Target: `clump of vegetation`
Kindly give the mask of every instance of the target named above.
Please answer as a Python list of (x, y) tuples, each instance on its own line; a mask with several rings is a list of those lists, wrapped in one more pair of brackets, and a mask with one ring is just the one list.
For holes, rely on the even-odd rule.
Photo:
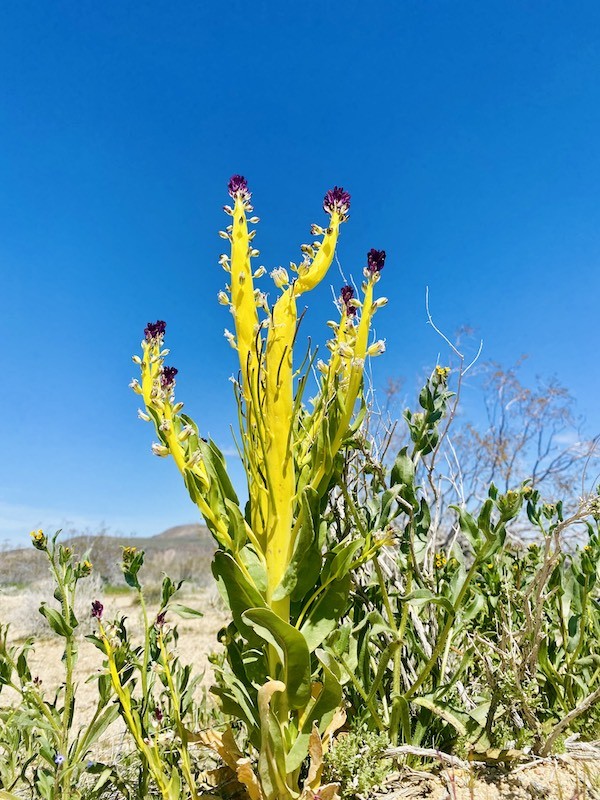
[[(572, 478), (561, 484), (557, 461), (524, 480), (516, 463), (536, 443), (543, 459), (553, 450), (542, 444), (544, 399), (527, 397), (534, 420), (510, 456), (503, 421), (500, 453), (493, 459), (493, 440), (471, 432), (471, 453), (486, 469), (475, 469), (467, 458), (464, 473), (451, 437), (462, 381), (470, 368), (457, 349), (458, 366), (435, 366), (418, 397), (418, 410), (406, 409), (397, 455), (387, 458), (393, 435), (376, 436), (364, 386), (365, 360), (384, 351), (383, 341), (370, 341), (373, 314), (387, 301), (374, 295), (385, 263), (385, 251), (368, 252), (359, 298), (351, 285), (341, 287), (326, 363), (309, 350), (299, 368), (293, 359), (298, 333), (297, 299), (323, 281), (334, 258), (339, 229), (349, 216), (350, 195), (338, 186), (324, 196), (327, 227), (312, 225), (313, 243), (302, 246), (303, 260), (289, 272), (279, 267), (270, 275), (280, 293), (273, 305), (255, 284), (265, 269), (253, 270), (255, 223), (247, 181), (237, 174), (229, 181), (231, 225), (221, 234), (232, 250), (220, 258), (229, 280), (219, 299), (233, 314), (235, 332), (225, 334), (238, 356), (239, 451), (248, 482), (248, 503), (240, 504), (218, 446), (204, 437), (175, 394), (177, 369), (165, 364), (165, 322), (148, 323), (137, 362), (142, 379), (131, 384), (145, 406), (138, 412), (156, 431), (155, 455), (173, 459), (217, 546), (211, 569), (232, 619), (219, 635), (225, 654), (212, 658), (218, 710), (197, 699), (198, 674), (178, 659), (176, 616), (196, 613), (176, 601), (181, 584), (164, 576), (159, 591), (140, 582), (144, 551), (126, 546), (119, 566), (142, 614), (142, 637), (133, 641), (124, 616), (113, 620), (97, 597), (88, 609), (97, 631), (89, 637), (100, 652), (97, 710), (88, 725), (74, 731), (77, 587), (93, 566), (39, 531), (32, 543), (48, 557), (58, 606), (43, 603), (40, 610), (50, 629), (64, 640), (64, 682), (53, 699), (46, 697), (27, 665), (31, 639), (19, 646), (9, 643), (6, 626), (0, 630), (0, 685), (18, 693), (19, 704), (2, 707), (0, 785), (7, 800), (27, 786), (31, 797), (58, 800), (113, 794), (128, 799), (196, 800), (211, 783), (254, 800), (328, 800), (365, 793), (384, 782), (390, 757), (451, 751), (488, 762), (497, 751), (550, 755), (573, 732), (590, 739), (598, 734), (600, 689), (600, 497), (596, 492), (566, 503), (544, 495), (544, 473), (554, 489), (572, 487), (573, 459), (562, 462)], [(96, 759), (94, 745), (119, 715), (130, 742), (126, 765)], [(207, 772), (206, 751), (220, 758), (220, 770)], [(156, 591), (159, 610), (150, 616), (146, 600)], [(571, 530), (577, 530), (579, 546), (564, 547)], [(310, 406), (303, 398), (316, 375)]]
[(326, 756), (324, 773), (327, 780), (339, 783), (342, 788), (342, 797), (352, 798), (358, 795), (363, 796), (382, 785), (391, 768), (391, 760), (385, 757), (385, 752), (389, 745), (388, 737), (383, 734), (362, 729), (358, 729), (340, 735)]

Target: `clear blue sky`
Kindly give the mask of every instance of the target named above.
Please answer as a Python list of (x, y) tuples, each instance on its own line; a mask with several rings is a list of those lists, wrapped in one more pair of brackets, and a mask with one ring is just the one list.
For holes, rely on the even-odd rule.
[[(167, 320), (171, 362), (179, 368), (178, 395), (204, 430), (228, 449), (234, 412), (229, 376), (235, 371), (235, 355), (221, 335), (231, 318), (215, 298), (226, 277), (217, 263), (228, 176), (237, 171), (248, 177), (261, 223), (256, 242), (269, 269), (297, 258), (312, 222), (324, 222), (321, 197), (335, 183), (352, 193), (351, 221), (344, 227), (338, 255), (345, 271), (358, 279), (369, 247), (384, 248), (389, 255), (380, 286), (391, 302), (377, 317), (377, 335), (387, 338), (388, 352), (374, 363), (376, 383), (392, 375), (406, 375), (410, 391), (424, 365), (434, 363), (442, 344), (425, 322), (424, 295), (428, 284), (435, 321), (449, 333), (466, 322), (485, 340), (485, 356), (509, 363), (526, 351), (531, 373), (556, 374), (574, 393), (593, 433), (600, 429), (597, 317), (600, 283), (600, 6), (599, 2), (414, 0), (390, 2), (121, 2), (20, 0), (2, 5), (0, 28), (0, 282), (3, 341), (0, 480), (0, 537), (24, 543), (32, 527), (67, 524), (94, 529), (102, 520), (115, 532), (150, 534), (196, 517), (173, 465), (151, 455), (152, 429), (136, 418), (137, 399), (128, 388), (145, 323), (160, 317)], [(303, 330), (318, 337), (331, 313), (331, 288), (323, 284), (314, 296)]]

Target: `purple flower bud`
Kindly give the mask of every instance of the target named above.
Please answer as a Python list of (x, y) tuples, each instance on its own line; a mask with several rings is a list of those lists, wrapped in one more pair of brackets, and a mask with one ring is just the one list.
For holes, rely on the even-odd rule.
[(355, 306), (350, 304), (350, 300), (352, 300), (354, 296), (354, 290), (352, 286), (347, 285), (342, 287), (341, 292), (341, 298), (345, 308), (348, 317), (352, 317), (356, 315), (357, 310)]
[(91, 612), (91, 616), (99, 620), (102, 618), (103, 610), (104, 608), (102, 603), (98, 600), (94, 600), (91, 605), (92, 609)]
[(163, 719), (163, 713), (160, 707), (157, 704), (154, 709), (153, 713), (156, 720), (159, 724)]
[(174, 385), (175, 381), (175, 377), (179, 371), (176, 368), (167, 366), (163, 367), (160, 378), (160, 382), (163, 389), (169, 389)]
[(155, 622), (155, 627), (161, 628), (164, 625), (166, 616), (166, 611), (163, 611), (158, 614), (157, 615)]
[(228, 185), (228, 191), (231, 197), (235, 199), (238, 192), (244, 200), (249, 200), (252, 194), (249, 192), (246, 178), (238, 174), (231, 176)]
[(331, 214), (336, 210), (344, 220), (350, 207), (350, 194), (341, 187), (334, 186), (334, 188), (326, 193), (323, 203), (323, 207), (326, 212)]
[(166, 328), (166, 321), (159, 320), (154, 323), (148, 323), (144, 331), (145, 339), (149, 342), (154, 339), (162, 339), (164, 336)]
[(367, 269), (372, 274), (376, 274), (380, 273), (384, 266), (386, 257), (386, 252), (382, 250), (371, 249), (367, 255), (368, 264)]

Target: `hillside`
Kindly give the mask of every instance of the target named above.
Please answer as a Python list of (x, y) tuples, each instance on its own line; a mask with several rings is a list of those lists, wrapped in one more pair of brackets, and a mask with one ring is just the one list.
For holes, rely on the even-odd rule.
[[(62, 541), (82, 557), (86, 555), (93, 564), (95, 573), (107, 584), (119, 586), (123, 581), (119, 564), (123, 547), (134, 546), (146, 554), (142, 577), (146, 583), (158, 583), (164, 571), (176, 580), (184, 579), (199, 586), (205, 586), (210, 580), (210, 562), (216, 547), (207, 527), (197, 524), (175, 526), (151, 537), (112, 536), (104, 534), (96, 536), (84, 535), (65, 536)], [(4, 551), (0, 559), (0, 586), (24, 585), (47, 577), (47, 562), (43, 553), (29, 547)]]

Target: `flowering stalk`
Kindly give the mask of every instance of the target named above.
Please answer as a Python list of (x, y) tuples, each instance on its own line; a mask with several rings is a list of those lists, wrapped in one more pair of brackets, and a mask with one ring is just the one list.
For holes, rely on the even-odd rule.
[[(259, 754), (257, 777), (242, 757), (228, 758), (253, 800), (300, 797), (299, 768), (310, 753), (312, 767), (302, 789), (309, 799), (319, 788), (323, 747), (340, 723), (341, 688), (337, 668), (321, 647), (346, 608), (351, 571), (374, 556), (381, 543), (353, 532), (343, 540), (328, 542), (326, 518), (329, 496), (341, 474), (341, 452), (361, 421), (363, 375), (366, 358), (384, 352), (384, 342), (369, 343), (372, 316), (385, 299), (374, 300), (373, 293), (385, 261), (385, 251), (370, 250), (364, 272), (363, 299), (358, 301), (351, 287), (343, 287), (339, 301), (340, 319), (333, 325), (329, 362), (317, 365), (322, 373), (311, 413), (302, 404), (313, 361), (296, 377), (292, 353), (298, 329), (297, 300), (324, 280), (334, 258), (340, 227), (348, 218), (350, 195), (338, 186), (326, 193), (323, 207), (329, 218), (326, 229), (314, 224), (311, 232), (321, 239), (302, 246), (303, 261), (290, 265), (294, 279), (281, 266), (271, 273), (279, 295), (272, 305), (254, 283), (266, 270), (252, 270), (254, 236), (251, 197), (246, 180), (237, 174), (228, 183), (233, 205), (224, 207), (233, 221), (220, 235), (231, 243), (231, 253), (219, 259), (230, 280), (218, 299), (231, 310), (235, 330), (224, 334), (239, 357), (238, 401), (242, 457), (247, 477), (249, 502), (244, 514), (227, 474), (223, 457), (213, 442), (204, 440), (175, 397), (175, 369), (164, 365), (164, 321), (148, 324), (140, 357), (133, 358), (141, 366), (141, 380), (131, 384), (145, 402), (140, 417), (154, 423), (159, 440), (152, 448), (158, 456), (172, 456), (219, 547), (212, 569), (232, 612), (235, 626), (230, 644), (230, 668), (217, 690), (226, 711), (242, 719)], [(248, 653), (263, 653), (263, 661), (246, 673), (245, 659)], [(321, 798), (334, 797), (335, 788), (320, 787)], [(227, 747), (215, 733), (215, 748), (223, 755)]]

